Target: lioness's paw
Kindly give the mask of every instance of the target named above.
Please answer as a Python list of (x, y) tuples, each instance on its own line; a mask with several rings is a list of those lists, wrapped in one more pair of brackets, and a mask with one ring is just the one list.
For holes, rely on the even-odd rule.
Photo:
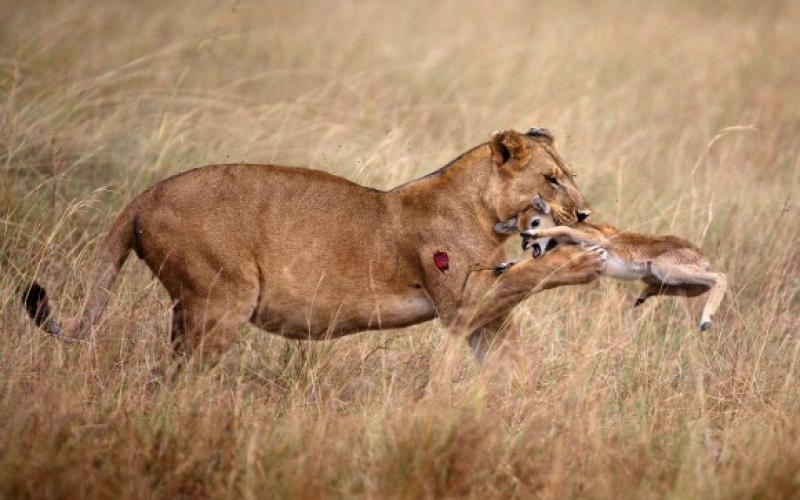
[(508, 271), (515, 263), (514, 261), (510, 261), (504, 262), (499, 263), (494, 266), (493, 271), (495, 275), (501, 275)]

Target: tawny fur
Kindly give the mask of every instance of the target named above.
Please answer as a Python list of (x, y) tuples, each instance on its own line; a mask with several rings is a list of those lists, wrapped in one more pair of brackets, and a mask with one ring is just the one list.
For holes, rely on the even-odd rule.
[[(727, 279), (723, 273), (711, 272), (709, 261), (700, 249), (687, 240), (673, 236), (655, 236), (621, 231), (612, 226), (580, 222), (571, 227), (556, 224), (551, 214), (549, 205), (542, 197), (534, 197), (531, 207), (519, 214), (514, 222), (523, 237), (523, 249), (534, 249), (534, 255), (545, 255), (551, 240), (561, 243), (581, 245), (587, 247), (597, 246), (607, 251), (608, 255), (603, 274), (619, 280), (641, 280), (648, 284), (635, 301), (636, 307), (653, 295), (672, 295), (695, 296), (710, 291), (700, 322), (700, 330), (707, 331), (723, 298), (727, 285)], [(500, 272), (510, 265), (506, 263), (499, 265)]]
[[(534, 291), (557, 286), (587, 282), (598, 276), (603, 262), (596, 256), (566, 250), (518, 267), (498, 280), (490, 264), (503, 259), (505, 236), (492, 231), (495, 224), (525, 209), (532, 193), (543, 193), (559, 223), (570, 224), (588, 207), (547, 133), (536, 129), (525, 135), (510, 130), (493, 134), (489, 143), (475, 147), (436, 172), (387, 192), (368, 188), (317, 170), (269, 165), (236, 164), (201, 167), (161, 181), (135, 198), (116, 220), (102, 246), (83, 316), (63, 325), (51, 317), (45, 320), (41, 311), (50, 311), (42, 288), (25, 291), (29, 311), (40, 326), (63, 338), (83, 338), (99, 319), (113, 283), (130, 250), (134, 250), (164, 285), (173, 300), (172, 338), (177, 351), (220, 353), (232, 342), (239, 327), (247, 322), (289, 338), (324, 339), (367, 330), (399, 328), (439, 317), (450, 328), (465, 328), (473, 346), (485, 346), (496, 334), (511, 308)], [(449, 270), (441, 272), (432, 261), (436, 251), (449, 254)], [(560, 187), (546, 182), (554, 177), (561, 181)]]

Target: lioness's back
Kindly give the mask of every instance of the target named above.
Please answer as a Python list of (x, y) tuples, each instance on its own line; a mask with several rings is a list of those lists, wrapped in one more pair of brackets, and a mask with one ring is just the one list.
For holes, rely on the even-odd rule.
[[(277, 197), (288, 203), (304, 201), (299, 196), (326, 194), (335, 197), (370, 196), (378, 191), (358, 185), (348, 180), (326, 172), (304, 168), (256, 164), (222, 164), (201, 167), (180, 173), (156, 183), (144, 193), (151, 195), (155, 204), (191, 202), (190, 205), (203, 206), (211, 202), (227, 203), (238, 199), (243, 200), (251, 196), (264, 202), (273, 201)], [(268, 193), (272, 199), (264, 199)]]

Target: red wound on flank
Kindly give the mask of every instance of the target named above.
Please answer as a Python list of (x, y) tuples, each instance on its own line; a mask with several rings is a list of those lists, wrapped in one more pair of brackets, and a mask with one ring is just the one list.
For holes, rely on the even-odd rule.
[(433, 256), (433, 260), (436, 267), (442, 272), (449, 270), (449, 258), (446, 252), (437, 251)]

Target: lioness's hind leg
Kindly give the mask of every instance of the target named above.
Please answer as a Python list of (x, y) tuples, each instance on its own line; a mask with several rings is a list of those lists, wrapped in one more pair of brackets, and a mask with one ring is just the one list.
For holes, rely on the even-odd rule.
[(190, 299), (177, 302), (173, 309), (173, 314), (171, 336), (174, 352), (181, 357), (196, 357), (204, 364), (213, 365), (235, 340), (238, 330), (249, 320), (255, 306), (254, 301), (244, 299), (237, 301), (230, 297), (226, 297), (220, 301)]

